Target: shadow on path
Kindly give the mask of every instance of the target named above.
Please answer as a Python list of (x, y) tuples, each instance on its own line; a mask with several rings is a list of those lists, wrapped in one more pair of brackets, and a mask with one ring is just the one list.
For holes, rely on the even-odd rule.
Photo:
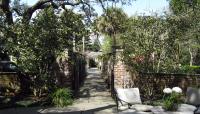
[(104, 81), (101, 77), (101, 73), (98, 69), (94, 68), (90, 69), (88, 69), (88, 74), (83, 85), (84, 86), (80, 88), (79, 95), (79, 99), (75, 100), (74, 104), (71, 106), (63, 108), (51, 107), (40, 107), (20, 108), (12, 108), (8, 109), (0, 110), (0, 114), (111, 114), (116, 113), (116, 105), (112, 98), (110, 97), (110, 93), (108, 89), (107, 90), (106, 85)]

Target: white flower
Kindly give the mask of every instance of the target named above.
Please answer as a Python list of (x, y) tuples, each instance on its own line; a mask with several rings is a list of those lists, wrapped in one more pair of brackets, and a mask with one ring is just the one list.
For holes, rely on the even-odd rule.
[(182, 89), (178, 87), (174, 87), (173, 86), (172, 91), (178, 93), (182, 93)]
[(172, 89), (168, 88), (166, 88), (162, 91), (166, 94), (168, 94), (172, 93)]

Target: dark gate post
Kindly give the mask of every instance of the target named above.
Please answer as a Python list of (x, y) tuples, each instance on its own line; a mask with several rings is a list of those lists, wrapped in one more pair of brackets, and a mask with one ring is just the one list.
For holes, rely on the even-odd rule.
[(114, 77), (114, 71), (115, 63), (116, 53), (115, 46), (112, 46), (112, 52), (113, 60), (112, 61), (113, 65), (112, 63), (111, 77), (111, 96), (114, 96), (114, 83), (115, 77), (114, 79), (115, 75)]
[[(115, 60), (116, 60), (116, 37), (115, 37), (115, 34), (109, 36), (114, 36), (112, 37), (113, 38), (113, 44), (112, 45), (113, 64), (112, 64), (112, 70), (111, 70), (111, 96), (114, 96), (115, 93), (114, 93), (116, 91), (114, 90), (115, 84), (114, 84), (114, 80), (115, 80), (114, 71), (115, 71)], [(114, 32), (115, 33), (115, 32)]]

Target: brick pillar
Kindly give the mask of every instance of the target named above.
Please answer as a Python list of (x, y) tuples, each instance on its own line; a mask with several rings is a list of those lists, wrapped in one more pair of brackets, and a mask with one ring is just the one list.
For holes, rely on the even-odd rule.
[(114, 83), (115, 83), (115, 87), (120, 88), (127, 88), (132, 87), (133, 82), (132, 84), (132, 82), (130, 73), (127, 71), (126, 66), (122, 60), (122, 55), (123, 49), (117, 49), (116, 52), (116, 59), (114, 69), (114, 74), (115, 78)]

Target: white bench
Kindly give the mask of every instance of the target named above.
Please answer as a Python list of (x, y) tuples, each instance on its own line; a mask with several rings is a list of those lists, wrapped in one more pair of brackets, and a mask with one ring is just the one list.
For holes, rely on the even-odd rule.
[(121, 103), (121, 106), (125, 106), (128, 105), (128, 109), (133, 109), (137, 111), (142, 111), (147, 112), (152, 110), (150, 109), (154, 107), (153, 106), (147, 105), (142, 105), (142, 102), (140, 97), (140, 93), (138, 88), (115, 88), (116, 93), (116, 97), (117, 109), (118, 110)]

